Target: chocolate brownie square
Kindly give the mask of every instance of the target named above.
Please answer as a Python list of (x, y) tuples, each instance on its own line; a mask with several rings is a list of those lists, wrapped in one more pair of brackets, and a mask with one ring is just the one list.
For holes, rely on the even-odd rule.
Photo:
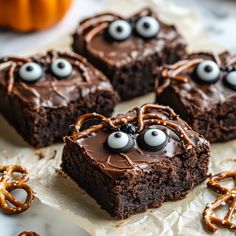
[(27, 58), (23, 58), (9, 57), (0, 59), (1, 66), (4, 67), (0, 71), (0, 110), (2, 114), (17, 131), (27, 142), (36, 147), (41, 147), (48, 146), (55, 142), (62, 140), (63, 136), (68, 135), (68, 126), (73, 123), (79, 115), (96, 111), (108, 116), (113, 112), (113, 109), (118, 100), (118, 96), (105, 76), (90, 64), (82, 57), (74, 53), (50, 51), (45, 55), (38, 55)]
[(156, 101), (161, 104), (170, 106), (185, 120), (191, 125), (194, 130), (205, 136), (205, 138), (211, 142), (221, 142), (236, 138), (236, 55), (225, 52), (219, 55), (215, 55), (210, 53), (197, 53), (191, 54), (182, 61), (178, 62), (174, 65), (164, 67), (160, 72), (159, 78), (157, 82), (156, 95)]
[[(163, 202), (182, 199), (195, 186), (199, 184), (206, 179), (207, 175), (210, 152), (209, 143), (200, 135), (194, 131), (168, 107), (150, 104), (146, 104), (140, 108), (136, 108), (125, 114), (121, 114), (115, 117), (109, 119), (96, 113), (88, 114), (81, 116), (74, 125), (74, 132), (72, 136), (64, 137), (65, 144), (62, 159), (62, 170), (69, 176), (104, 208), (112, 216), (118, 219), (124, 219), (136, 213), (145, 211), (149, 208), (153, 208), (160, 207)], [(94, 118), (100, 120), (99, 124), (83, 129), (83, 124)]]
[(173, 25), (168, 25), (161, 21), (159, 18), (151, 9), (145, 8), (138, 13), (128, 18), (124, 18), (118, 15), (110, 13), (101, 14), (84, 20), (80, 23), (76, 31), (73, 36), (73, 50), (85, 56), (89, 61), (106, 74), (111, 81), (115, 89), (124, 101), (153, 91), (156, 74), (156, 67), (166, 63), (172, 63), (180, 59), (186, 52), (186, 43)]

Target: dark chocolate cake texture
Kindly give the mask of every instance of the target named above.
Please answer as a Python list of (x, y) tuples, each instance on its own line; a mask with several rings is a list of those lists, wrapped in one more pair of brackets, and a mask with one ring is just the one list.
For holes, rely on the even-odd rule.
[(111, 81), (115, 89), (124, 101), (147, 93), (153, 91), (156, 75), (156, 67), (166, 63), (172, 63), (178, 60), (186, 54), (186, 44), (184, 40), (173, 25), (168, 25), (161, 21), (157, 15), (150, 8), (145, 8), (136, 14), (128, 18), (124, 18), (114, 13), (106, 13), (87, 18), (81, 22), (73, 36), (73, 42), (72, 46), (73, 50), (85, 56), (89, 61), (106, 74)]
[(86, 59), (77, 54), (64, 52), (50, 51), (44, 55), (38, 55), (26, 58), (12, 57), (0, 58), (0, 97), (0, 112), (27, 142), (36, 147), (48, 146), (57, 141), (62, 140), (63, 136), (68, 135), (68, 126), (73, 123), (79, 115), (95, 111), (108, 116), (113, 112), (113, 109), (118, 100), (118, 96), (114, 91), (109, 81), (103, 74), (88, 63)]
[[(74, 126), (74, 131), (73, 135), (65, 137), (65, 143), (62, 160), (62, 170), (101, 205), (112, 216), (118, 219), (124, 219), (136, 213), (145, 211), (149, 208), (153, 208), (160, 207), (163, 202), (182, 199), (195, 186), (199, 184), (206, 179), (207, 175), (210, 152), (210, 147), (208, 142), (200, 135), (194, 131), (168, 107), (150, 104), (146, 104), (139, 108), (135, 108), (126, 114), (121, 114), (115, 117), (109, 118), (96, 113), (92, 113), (80, 116)], [(84, 125), (92, 119), (100, 121), (96, 125), (84, 127)]]
[(205, 138), (211, 142), (221, 142), (230, 140), (236, 138), (236, 55), (225, 52), (219, 55), (215, 55), (210, 53), (197, 53), (191, 54), (181, 61), (180, 61), (173, 65), (165, 66), (160, 71), (157, 81), (156, 94), (156, 99), (157, 103), (170, 106), (180, 115), (182, 119), (186, 120), (192, 127), (196, 131), (204, 135)]

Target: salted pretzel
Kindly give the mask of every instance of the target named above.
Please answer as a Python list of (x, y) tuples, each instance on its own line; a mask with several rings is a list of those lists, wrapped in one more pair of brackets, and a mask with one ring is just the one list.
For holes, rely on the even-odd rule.
[[(28, 180), (28, 173), (27, 169), (17, 165), (11, 165), (7, 166), (0, 166), (0, 209), (5, 213), (10, 215), (13, 214), (17, 214), (27, 210), (30, 206), (32, 201), (33, 201), (34, 195), (32, 189), (26, 183)], [(19, 189), (24, 190), (27, 194), (27, 196), (24, 202), (17, 200), (11, 193), (14, 189)], [(22, 176), (14, 178), (14, 174), (19, 174)]]
[[(233, 217), (236, 212), (236, 171), (229, 171), (227, 172), (223, 172), (216, 175), (215, 175), (209, 179), (208, 184), (207, 182), (208, 187), (218, 194), (220, 194), (216, 200), (212, 203), (207, 205), (204, 210), (203, 213), (203, 221), (209, 231), (214, 232), (216, 232), (218, 229), (217, 225), (228, 228), (234, 230), (236, 230), (236, 224), (232, 221)], [(222, 206), (222, 205), (226, 205), (229, 201), (231, 204), (228, 211), (227, 215), (222, 219), (218, 217), (213, 214), (214, 211)], [(227, 178), (232, 178), (234, 182), (234, 186), (231, 190), (225, 187), (218, 183), (220, 180), (229, 179)]]

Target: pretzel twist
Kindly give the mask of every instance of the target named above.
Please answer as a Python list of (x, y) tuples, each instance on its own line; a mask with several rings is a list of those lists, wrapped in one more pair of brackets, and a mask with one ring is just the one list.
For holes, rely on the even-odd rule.
[[(227, 172), (223, 172), (216, 175), (210, 178), (207, 184), (209, 188), (216, 192), (218, 194), (222, 194), (212, 203), (207, 205), (204, 210), (203, 213), (203, 221), (209, 231), (214, 232), (216, 232), (218, 229), (217, 225), (231, 229), (236, 230), (236, 225), (232, 220), (236, 211), (236, 171), (229, 171)], [(229, 201), (231, 204), (228, 211), (227, 215), (222, 219), (214, 215), (213, 212), (219, 208), (223, 205), (226, 205)], [(229, 189), (218, 183), (218, 181), (228, 178), (233, 178), (235, 184), (233, 188)]]
[[(28, 171), (24, 168), (20, 166), (16, 165), (11, 165), (9, 166), (0, 166), (0, 172), (2, 175), (0, 178), (0, 207), (4, 213), (11, 215), (12, 214), (18, 214), (22, 212), (27, 210), (30, 206), (32, 201), (33, 201), (34, 195), (32, 189), (26, 183), (28, 180)], [(27, 196), (24, 202), (17, 200), (11, 193), (11, 192), (16, 189), (20, 189), (25, 191), (27, 195)], [(21, 175), (21, 177), (14, 178), (14, 173), (22, 174)]]

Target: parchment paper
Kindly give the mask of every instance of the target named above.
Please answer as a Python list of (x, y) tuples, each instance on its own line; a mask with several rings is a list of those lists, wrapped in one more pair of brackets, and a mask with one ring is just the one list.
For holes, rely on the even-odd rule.
[[(207, 203), (211, 202), (215, 199), (215, 195), (206, 188), (206, 183), (201, 184), (190, 192), (185, 199), (177, 202), (170, 202), (164, 203), (162, 207), (158, 209), (151, 209), (144, 213), (136, 215), (126, 220), (118, 221), (113, 220), (100, 206), (74, 183), (70, 179), (58, 174), (57, 170), (60, 168), (62, 144), (55, 145), (48, 148), (36, 150), (27, 145), (10, 125), (0, 116), (0, 164), (19, 164), (29, 168), (31, 179), (30, 183), (36, 193), (36, 195), (41, 201), (49, 206), (57, 208), (61, 210), (61, 214), (66, 214), (83, 228), (91, 234), (99, 236), (110, 235), (136, 235), (166, 235), (209, 235), (203, 228), (201, 221), (202, 211)], [(193, 11), (180, 8), (171, 4), (167, 1), (111, 0), (107, 0), (104, 4), (103, 10), (115, 10), (124, 14), (128, 14), (138, 9), (144, 5), (148, 5), (157, 10), (162, 19), (170, 23), (175, 23), (188, 42), (191, 50), (205, 49), (217, 51), (222, 50), (222, 47), (211, 42), (203, 31), (195, 16)], [(236, 170), (236, 141), (232, 141), (224, 144), (216, 144), (212, 145), (212, 156), (209, 168), (209, 173), (216, 173), (228, 170)], [(115, 113), (120, 112), (124, 112), (135, 106), (154, 101), (154, 95), (152, 94), (124, 103), (120, 104), (116, 107)], [(64, 48), (68, 47), (71, 38), (67, 36), (58, 43), (54, 43), (53, 47)], [(235, 234), (227, 230), (221, 229), (218, 234), (226, 236)], [(51, 44), (46, 48), (52, 48)]]

